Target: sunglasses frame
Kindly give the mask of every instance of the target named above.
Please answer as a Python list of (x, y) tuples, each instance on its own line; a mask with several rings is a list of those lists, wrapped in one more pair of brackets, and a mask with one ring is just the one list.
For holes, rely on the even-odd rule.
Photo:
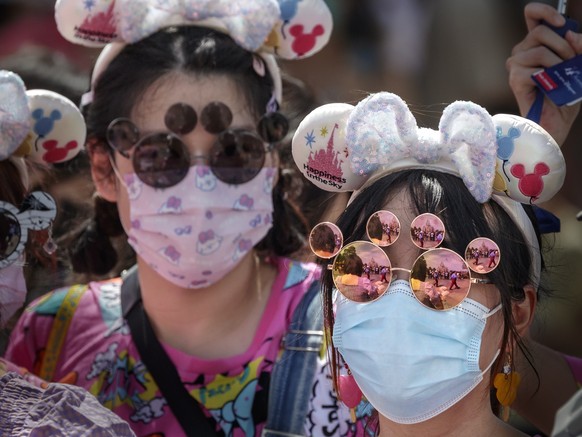
[[(110, 122), (107, 131), (107, 142), (112, 149), (118, 152), (125, 158), (131, 160), (135, 172), (139, 179), (146, 184), (155, 188), (168, 188), (177, 185), (185, 178), (193, 162), (200, 160), (208, 161), (208, 167), (217, 178), (226, 183), (240, 185), (248, 182), (254, 178), (263, 167), (267, 154), (273, 150), (274, 144), (265, 142), (258, 133), (244, 129), (227, 129), (217, 134), (217, 139), (212, 146), (208, 156), (200, 155), (191, 155), (185, 142), (176, 134), (170, 131), (156, 131), (139, 138), (139, 130), (129, 118), (119, 117)], [(239, 181), (227, 180), (215, 169), (220, 167), (215, 165), (213, 158), (227, 147), (222, 139), (229, 134), (234, 135), (235, 140), (246, 136), (250, 136), (264, 147), (261, 148), (260, 167), (248, 167), (258, 169), (250, 178)], [(183, 159), (186, 165), (173, 171), (178, 172), (178, 177), (167, 184), (157, 184), (147, 177), (147, 171), (139, 171), (141, 163), (137, 161), (136, 152), (147, 140), (161, 135), (166, 138), (166, 145), (175, 140), (179, 147), (179, 159)], [(120, 147), (110, 138), (110, 134), (119, 123), (126, 123), (134, 133), (138, 141), (128, 140), (133, 143), (127, 148)], [(172, 151), (172, 147), (167, 145), (163, 150)], [(173, 170), (158, 170), (168, 172)], [(242, 171), (246, 167), (239, 167)], [(217, 151), (218, 147), (222, 149)]]

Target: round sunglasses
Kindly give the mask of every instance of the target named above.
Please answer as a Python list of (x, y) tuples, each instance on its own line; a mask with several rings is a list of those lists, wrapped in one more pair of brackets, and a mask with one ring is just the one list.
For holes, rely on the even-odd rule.
[[(394, 277), (394, 271), (404, 271), (410, 274), (409, 283), (417, 300), (426, 307), (435, 310), (448, 310), (457, 306), (467, 297), (472, 284), (489, 284), (489, 279), (472, 277), (471, 271), (483, 274), (489, 273), (497, 267), (500, 259), (499, 247), (490, 239), (482, 237), (474, 239), (469, 243), (465, 252), (465, 258), (452, 250), (438, 247), (444, 240), (445, 230), (442, 221), (433, 214), (423, 214), (415, 218), (411, 224), (410, 235), (411, 241), (419, 248), (425, 250), (413, 262), (411, 269), (392, 266), (390, 259), (382, 248), (392, 245), (400, 236), (400, 223), (395, 215), (388, 211), (379, 211), (371, 216), (367, 223), (367, 234), (371, 241), (355, 241), (342, 247), (343, 239), (341, 231), (335, 224), (328, 222), (318, 224), (310, 233), (310, 243), (312, 251), (319, 257), (328, 259), (335, 257), (333, 264), (329, 265), (336, 288), (349, 300), (362, 303), (375, 301), (385, 294)], [(320, 250), (321, 247), (331, 248), (331, 240), (335, 241), (334, 250)], [(329, 243), (326, 246), (320, 242), (325, 240)]]
[(208, 133), (217, 135), (217, 139), (207, 156), (191, 156), (187, 146), (179, 137), (194, 130), (199, 121), (196, 112), (190, 105), (182, 103), (173, 104), (166, 113), (164, 121), (168, 131), (155, 132), (140, 138), (140, 133), (136, 125), (128, 118), (117, 118), (108, 125), (106, 137), (109, 145), (127, 159), (131, 159), (135, 173), (142, 182), (156, 188), (167, 188), (175, 185), (184, 179), (194, 160), (206, 160), (212, 172), (220, 181), (230, 184), (243, 184), (253, 179), (263, 167), (266, 153), (271, 150), (273, 144), (284, 138), (288, 131), (288, 121), (282, 114), (275, 112), (264, 115), (259, 121), (256, 132), (243, 129), (230, 129), (233, 118), (232, 113), (228, 106), (220, 102), (212, 102), (205, 106), (200, 115), (200, 123)]

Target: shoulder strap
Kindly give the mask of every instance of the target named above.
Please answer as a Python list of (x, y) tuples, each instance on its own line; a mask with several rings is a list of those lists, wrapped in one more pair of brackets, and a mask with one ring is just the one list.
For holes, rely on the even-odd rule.
[(274, 437), (278, 436), (297, 437), (304, 437), (304, 424), (306, 419), (309, 399), (316, 370), (317, 359), (323, 344), (323, 315), (319, 281), (314, 281), (294, 312), (291, 323), (283, 341), (284, 350), (279, 360), (275, 363), (270, 382), (268, 412), (268, 418), (267, 423), (262, 433), (262, 437)]
[(83, 294), (87, 289), (88, 285), (74, 285), (68, 289), (64, 299), (57, 312), (51, 329), (43, 358), (41, 364), (38, 376), (47, 382), (51, 382), (53, 378), (62, 347), (66, 338), (69, 327), (76, 309)]
[(213, 437), (217, 434), (212, 428), (198, 403), (185, 388), (176, 368), (157, 338), (143, 307), (140, 291), (136, 267), (133, 267), (124, 278), (121, 290), (121, 301), (123, 314), (128, 323), (133, 340), (144, 364), (157, 384), (161, 392), (186, 435), (190, 437)]

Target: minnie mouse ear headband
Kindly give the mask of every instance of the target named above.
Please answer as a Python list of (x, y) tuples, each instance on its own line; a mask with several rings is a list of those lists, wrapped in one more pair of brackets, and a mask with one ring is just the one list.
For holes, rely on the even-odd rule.
[(7, 70), (0, 70), (0, 160), (12, 159), (21, 171), (22, 177), (26, 182), (26, 173), (22, 165), (15, 158), (26, 157), (38, 163), (51, 164), (63, 162), (73, 158), (81, 149), (85, 143), (86, 128), (84, 120), (78, 109), (70, 100), (59, 94), (46, 90), (31, 90), (27, 91), (23, 82), (19, 76)]
[[(281, 73), (273, 55), (289, 60), (311, 56), (323, 48), (329, 40), (332, 29), (332, 15), (324, 0), (178, 0), (95, 0), (90, 2), (78, 0), (57, 0), (55, 7), (55, 16), (58, 29), (64, 38), (74, 43), (92, 47), (105, 47), (95, 65), (91, 82), (92, 89), (99, 76), (126, 44), (134, 43), (168, 26), (193, 25), (211, 28), (229, 35), (243, 48), (260, 56), (275, 82), (274, 97), (280, 105), (282, 96)], [(90, 91), (83, 99), (82, 104), (89, 104), (93, 97)], [(256, 68), (258, 74), (264, 74), (264, 65)]]
[(539, 282), (541, 263), (536, 235), (532, 224), (520, 203), (534, 204), (549, 200), (562, 186), (565, 176), (565, 161), (558, 145), (544, 129), (530, 120), (518, 116), (503, 114), (492, 116), (483, 108), (472, 102), (456, 101), (444, 109), (438, 130), (418, 127), (414, 117), (404, 101), (395, 94), (381, 92), (370, 96), (354, 106), (342, 103), (328, 104), (315, 109), (299, 124), (292, 141), (292, 151), (295, 162), (306, 178), (320, 188), (329, 191), (353, 191), (350, 202), (365, 188), (383, 176), (406, 169), (431, 169), (459, 176), (475, 199), (482, 204), (492, 198), (505, 209), (522, 231), (530, 247), (534, 263), (532, 273), (534, 279)]

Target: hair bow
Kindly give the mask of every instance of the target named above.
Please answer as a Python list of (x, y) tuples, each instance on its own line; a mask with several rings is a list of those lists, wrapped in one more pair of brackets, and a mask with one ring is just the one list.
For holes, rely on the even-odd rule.
[(459, 176), (478, 202), (486, 202), (495, 190), (517, 201), (533, 203), (548, 200), (561, 188), (565, 177), (565, 162), (559, 147), (550, 135), (535, 123), (525, 118), (503, 114), (492, 116), (482, 107), (472, 102), (458, 101), (446, 107), (441, 117), (438, 130), (419, 128), (413, 115), (404, 101), (395, 94), (381, 92), (370, 96), (354, 106), (346, 104), (328, 104), (313, 110), (300, 124), (293, 138), (292, 149), (295, 162), (306, 177), (319, 187), (329, 191), (355, 191), (367, 186), (379, 177), (401, 170), (417, 168), (438, 170)]

